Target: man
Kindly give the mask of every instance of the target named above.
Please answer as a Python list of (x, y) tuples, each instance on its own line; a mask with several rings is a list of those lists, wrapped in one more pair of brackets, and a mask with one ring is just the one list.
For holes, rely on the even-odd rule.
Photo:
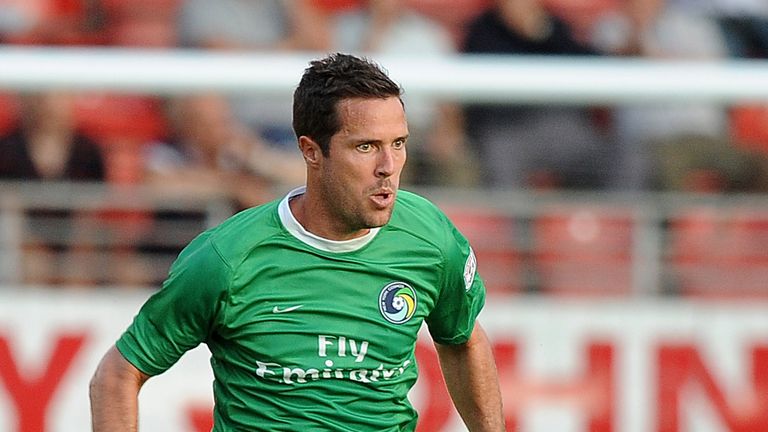
[(400, 90), (376, 65), (349, 55), (335, 54), (310, 64), (294, 94), (294, 127), (307, 168), (307, 186), (291, 191), (284, 199), (242, 212), (198, 237), (178, 257), (163, 288), (144, 305), (134, 321), (101, 362), (90, 385), (94, 431), (136, 430), (138, 390), (149, 377), (164, 372), (186, 351), (203, 342), (211, 349), (214, 374), (214, 430), (306, 430), (387, 431), (414, 430), (417, 416), (406, 396), (418, 376), (413, 353), (418, 331), (425, 320), (436, 346), (449, 391), (461, 416), (471, 431), (503, 431), (500, 391), (489, 343), (482, 328), (474, 321), (484, 302), (484, 290), (469, 243), (430, 202), (397, 188), (405, 160), (408, 131)]

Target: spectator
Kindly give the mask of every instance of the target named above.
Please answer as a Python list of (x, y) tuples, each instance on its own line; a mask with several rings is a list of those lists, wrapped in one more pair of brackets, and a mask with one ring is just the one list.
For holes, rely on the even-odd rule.
[[(728, 135), (728, 117), (724, 106), (711, 103), (670, 102), (664, 103), (624, 105), (615, 109), (614, 122), (620, 146), (616, 184), (622, 189), (633, 190), (652, 188), (666, 190), (684, 190), (690, 173), (700, 170), (712, 171), (723, 178), (720, 183), (726, 188), (743, 188), (747, 182), (745, 159), (734, 146)], [(658, 0), (630, 0), (624, 9), (625, 31), (622, 43), (615, 46), (614, 52), (655, 59), (701, 60), (722, 61), (726, 53), (726, 46), (717, 24), (708, 15), (691, 10), (685, 2)]]
[[(768, 2), (761, 0), (703, 0), (700, 4), (693, 2), (691, 7), (697, 4), (699, 8), (707, 8), (703, 11), (712, 15), (723, 31), (728, 57), (739, 59), (768, 59)], [(768, 192), (768, 104), (738, 104), (730, 108), (731, 135), (738, 149), (748, 154), (758, 166), (755, 168), (756, 176), (753, 186), (754, 192)]]
[(452, 0), (448, 8), (444, 0), (404, 0), (409, 8), (420, 13), (441, 24), (450, 35), (456, 49), (459, 49), (465, 38), (465, 34), (468, 23), (475, 18), (491, 5), (493, 0)]
[(224, 0), (213, 2), (206, 0), (182, 0), (178, 21), (180, 43), (183, 47), (239, 51), (269, 51), (295, 48), (298, 43), (299, 26), (297, 22), (298, 16), (299, 1), (269, 0), (254, 1), (250, 0)]
[[(609, 176), (613, 158), (611, 140), (597, 129), (593, 111), (588, 107), (571, 107), (520, 105), (474, 105), (466, 107), (466, 122), (471, 143), (477, 148), (486, 176), (486, 185), (493, 187), (506, 187), (553, 186), (591, 188), (604, 186)], [(578, 43), (564, 22), (548, 12), (540, 0), (497, 0), (494, 7), (481, 15), (470, 24), (463, 52), (471, 54), (528, 55), (586, 55), (595, 54), (591, 49)]]
[[(183, 0), (178, 21), (180, 42), (183, 47), (245, 52), (250, 51), (274, 51), (291, 50), (308, 45), (306, 41), (317, 37), (305, 31), (304, 15), (300, 13), (301, 1), (269, 0), (225, 0), (212, 2), (207, 0)], [(286, 98), (263, 94), (257, 96), (245, 94), (230, 97), (231, 108), (238, 120), (257, 133), (270, 146), (284, 150), (295, 150), (295, 138), (292, 131), (291, 122), (292, 107)]]
[(0, 4), (0, 43), (46, 45), (94, 44), (100, 42), (101, 16), (98, 2), (94, 0), (77, 1), (61, 0), (2, 0)]
[(147, 181), (158, 187), (191, 191), (202, 193), (227, 193), (236, 198), (236, 206), (244, 208), (259, 204), (269, 197), (269, 186), (276, 183), (289, 182), (303, 182), (303, 165), (298, 154), (290, 155), (269, 147), (234, 117), (227, 100), (220, 95), (205, 94), (182, 97), (169, 102), (170, 137), (164, 142), (151, 143), (146, 147)]
[(104, 166), (99, 146), (93, 141), (77, 131), (73, 116), (73, 96), (67, 93), (55, 91), (53, 92), (27, 95), (22, 98), (22, 111), (21, 120), (16, 128), (0, 140), (0, 177), (4, 179), (31, 180), (54, 180), (99, 181), (104, 179)]
[[(69, 181), (104, 181), (105, 169), (99, 146), (93, 141), (77, 131), (72, 114), (73, 96), (67, 93), (55, 91), (47, 93), (25, 95), (22, 99), (21, 119), (17, 127), (0, 139), (0, 180)], [(28, 232), (22, 272), (27, 283), (93, 283), (93, 256), (88, 242), (94, 220), (88, 215), (49, 209), (30, 210), (26, 215), (28, 223), (26, 228)]]
[(768, 58), (768, 2), (761, 0), (700, 0), (696, 2), (689, 0), (676, 0), (690, 5), (691, 9), (697, 5), (711, 14), (722, 28), (729, 55), (742, 58)]

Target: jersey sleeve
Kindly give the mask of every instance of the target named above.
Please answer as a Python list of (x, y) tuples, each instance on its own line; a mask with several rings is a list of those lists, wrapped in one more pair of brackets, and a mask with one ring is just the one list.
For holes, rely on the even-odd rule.
[(485, 299), (485, 288), (481, 279), (477, 273), (477, 261), (467, 239), (451, 224), (451, 231), (448, 243), (444, 250), (445, 260), (439, 296), (434, 309), (426, 319), (430, 334), (436, 343), (451, 345), (465, 343), (469, 338), (474, 328), (475, 320), (483, 307)]
[(210, 241), (208, 233), (203, 233), (190, 243), (181, 253), (172, 266), (167, 279), (160, 290), (149, 298), (135, 317), (132, 323), (118, 340), (116, 346), (123, 356), (139, 370), (149, 375), (157, 375), (168, 369), (187, 351), (204, 342), (215, 328), (224, 311), (225, 297), (231, 278), (231, 272)]

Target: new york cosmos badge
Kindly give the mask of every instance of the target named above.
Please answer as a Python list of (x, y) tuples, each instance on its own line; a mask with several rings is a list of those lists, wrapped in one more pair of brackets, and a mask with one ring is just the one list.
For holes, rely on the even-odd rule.
[(382, 288), (379, 297), (379, 305), (381, 313), (386, 320), (395, 324), (402, 324), (408, 321), (414, 315), (417, 305), (417, 297), (414, 289), (405, 282), (391, 282)]

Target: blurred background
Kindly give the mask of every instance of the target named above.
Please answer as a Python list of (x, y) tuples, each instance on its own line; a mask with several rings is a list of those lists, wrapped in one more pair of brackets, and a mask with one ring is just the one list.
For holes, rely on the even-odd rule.
[[(422, 193), (441, 206), (472, 243), (489, 296), (481, 319), (495, 344), (509, 431), (765, 431), (768, 421), (768, 0), (0, 0), (0, 431), (72, 431), (89, 429), (87, 382), (100, 356), (123, 330), (146, 297), (159, 288), (175, 255), (198, 233), (242, 209), (276, 199), (305, 180), (291, 125), (291, 93), (308, 61), (333, 51), (354, 52), (379, 62), (404, 87), (411, 137), (403, 187)], [(203, 347), (187, 356), (167, 376), (151, 381), (142, 394), (143, 430), (209, 431), (211, 377)], [(433, 349), (426, 337), (417, 348), (422, 376), (411, 397), (421, 413), (420, 431), (463, 430), (443, 387)]]

